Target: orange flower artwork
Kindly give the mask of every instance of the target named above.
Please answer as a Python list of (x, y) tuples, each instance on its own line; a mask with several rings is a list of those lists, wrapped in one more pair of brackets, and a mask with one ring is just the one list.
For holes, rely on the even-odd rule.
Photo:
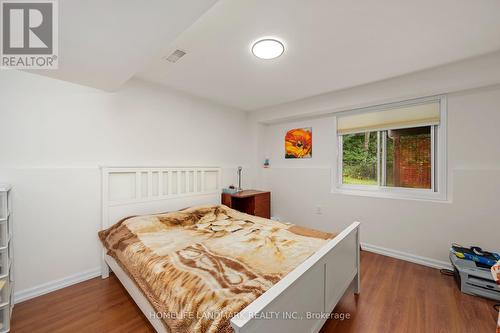
[(312, 158), (312, 128), (308, 128), (299, 128), (290, 130), (286, 133), (285, 138), (285, 158)]

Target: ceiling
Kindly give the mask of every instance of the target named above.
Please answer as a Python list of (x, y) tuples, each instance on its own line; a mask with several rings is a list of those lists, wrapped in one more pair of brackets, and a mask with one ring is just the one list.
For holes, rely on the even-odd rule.
[[(418, 0), (377, 0), (363, 1), (341, 0), (220, 0), (197, 21), (168, 45), (138, 73), (138, 77), (245, 110), (252, 110), (401, 75), (500, 50), (500, 0)], [(260, 60), (250, 53), (251, 44), (258, 38), (275, 36), (285, 43), (285, 54), (274, 60)], [(176, 63), (170, 63), (162, 58), (178, 48), (188, 53)]]
[(169, 45), (178, 35), (192, 24), (216, 2), (216, 0), (198, 0), (194, 1), (176, 0), (152, 0), (144, 1), (122, 0), (66, 0), (58, 2), (59, 20), (59, 70), (34, 70), (30, 72), (110, 91), (115, 90), (148, 64), (161, 50), (164, 45)]
[[(150, 0), (146, 2), (130, 0), (65, 0), (59, 2), (59, 70), (32, 71), (39, 74), (111, 91), (118, 89), (121, 85), (134, 76), (240, 109), (254, 110), (303, 98), (393, 77), (495, 51), (500, 49), (500, 0), (371, 0), (363, 1), (341, 0), (198, 0)], [(282, 56), (273, 60), (262, 60), (253, 56), (250, 50), (253, 42), (262, 37), (277, 37), (285, 44), (286, 50)], [(174, 64), (163, 59), (176, 49), (187, 51), (186, 55)]]

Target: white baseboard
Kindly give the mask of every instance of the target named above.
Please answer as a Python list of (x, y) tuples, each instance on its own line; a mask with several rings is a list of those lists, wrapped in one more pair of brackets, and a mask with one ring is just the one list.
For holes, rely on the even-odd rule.
[(91, 270), (72, 275), (61, 279), (48, 282), (34, 287), (19, 291), (15, 292), (14, 297), (14, 303), (19, 303), (63, 288), (71, 285), (91, 279), (101, 275), (101, 268), (99, 267)]
[(420, 256), (408, 253), (390, 249), (385, 248), (365, 243), (361, 243), (361, 248), (366, 251), (375, 253), (410, 262), (434, 268), (441, 269), (452, 269), (452, 265), (448, 262)]

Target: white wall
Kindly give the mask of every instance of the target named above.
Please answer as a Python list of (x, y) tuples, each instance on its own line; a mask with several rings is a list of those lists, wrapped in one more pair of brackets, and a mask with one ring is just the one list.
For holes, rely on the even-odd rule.
[[(354, 220), (362, 221), (362, 242), (372, 245), (428, 258), (427, 262), (439, 266), (446, 264), (450, 243), (455, 242), (465, 245), (477, 245), (487, 249), (500, 251), (498, 236), (500, 232), (499, 207), (500, 187), (500, 102), (500, 85), (448, 94), (448, 143), (449, 203), (366, 197), (331, 193), (331, 169), (334, 165), (335, 148), (333, 142), (333, 115), (325, 115), (319, 118), (307, 117), (300, 120), (288, 121), (284, 107), (280, 111), (286, 120), (267, 125), (260, 125), (258, 145), (259, 164), (267, 156), (271, 161), (271, 169), (261, 169), (259, 180), (261, 186), (272, 190), (272, 214), (291, 222), (329, 231), (339, 231)], [(311, 159), (291, 160), (284, 159), (284, 135), (287, 130), (298, 127), (313, 127), (313, 155)], [(316, 206), (321, 206), (322, 215), (316, 214)], [(367, 97), (360, 92), (359, 101)], [(339, 100), (331, 98), (331, 106)], [(291, 105), (291, 114), (298, 110)], [(263, 113), (252, 117), (266, 117)], [(304, 112), (310, 109), (304, 107)]]
[[(19, 298), (52, 286), (54, 281), (86, 273), (90, 276), (98, 271), (100, 256), (97, 232), (100, 227), (100, 165), (120, 166), (124, 165), (223, 166), (223, 183), (235, 183), (235, 167), (239, 165), (247, 166), (252, 163), (246, 149), (248, 140), (243, 134), (247, 132), (247, 114), (136, 80), (131, 81), (116, 93), (110, 93), (17, 71), (1, 71), (0, 76), (0, 182), (8, 182), (14, 186), (14, 224), (16, 291)], [(251, 182), (251, 171), (246, 168), (246, 183)]]

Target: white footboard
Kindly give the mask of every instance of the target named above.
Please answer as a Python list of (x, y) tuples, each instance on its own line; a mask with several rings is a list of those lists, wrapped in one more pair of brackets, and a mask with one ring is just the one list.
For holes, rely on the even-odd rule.
[(359, 293), (360, 289), (359, 270), (359, 222), (354, 222), (337, 236), (286, 276), (280, 281), (230, 320), (231, 324), (236, 333), (259, 332), (289, 332), (293, 333), (318, 332), (340, 299), (352, 283), (355, 293)]

